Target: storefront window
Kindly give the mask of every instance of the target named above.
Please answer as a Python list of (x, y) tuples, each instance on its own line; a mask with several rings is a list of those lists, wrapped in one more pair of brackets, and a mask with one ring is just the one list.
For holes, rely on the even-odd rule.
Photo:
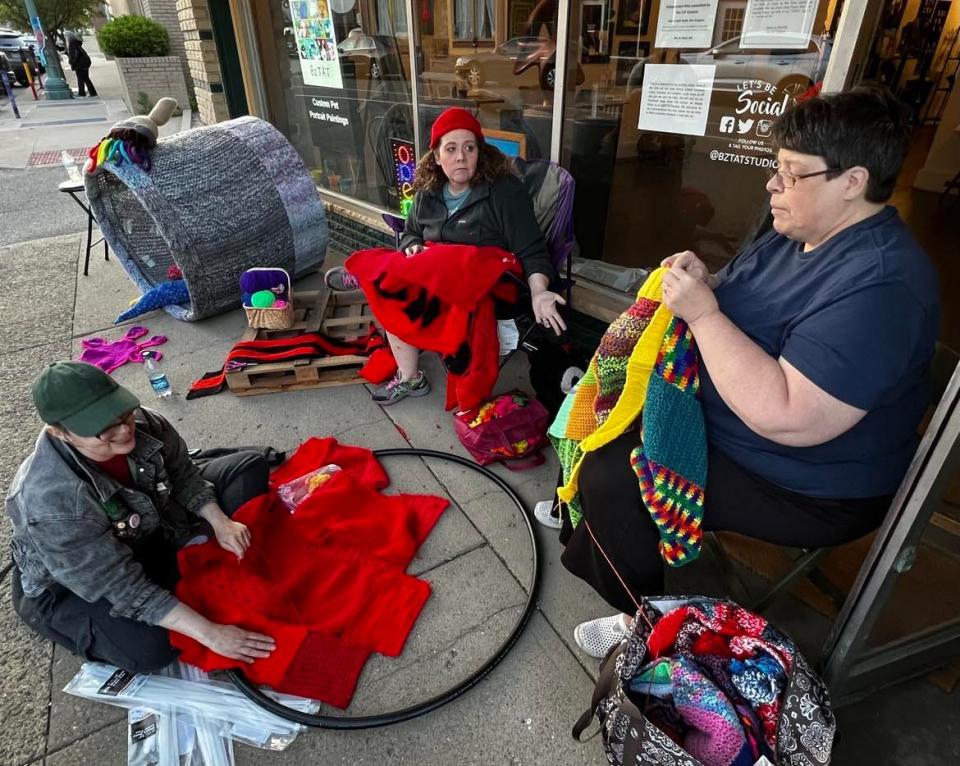
[(528, 159), (549, 158), (555, 76), (557, 3), (526, 0), (421, 0), (416, 3), (423, 61), (419, 76), (419, 102), (417, 113), (425, 152), (430, 129), (437, 116), (449, 106), (462, 106), (477, 116), (489, 141), (508, 154)]
[(478, 41), (493, 41), (495, 21), (494, 0), (454, 0), (454, 34), (457, 41), (473, 42)]
[(579, 36), (571, 35), (562, 160), (577, 180), (576, 227), (581, 275), (630, 293), (644, 276), (639, 269), (655, 267), (663, 257), (688, 248), (698, 253), (713, 270), (721, 267), (762, 224), (766, 211), (766, 174), (775, 161), (769, 138), (772, 121), (797, 98), (816, 91), (823, 80), (832, 45), (828, 33), (836, 3), (827, 0), (600, 0), (574, 0), (570, 21), (579, 20)]
[(398, 212), (401, 200), (392, 141), (413, 141), (406, 6), (404, 0), (275, 0), (269, 4), (253, 6), (273, 121), (295, 145), (319, 187)]

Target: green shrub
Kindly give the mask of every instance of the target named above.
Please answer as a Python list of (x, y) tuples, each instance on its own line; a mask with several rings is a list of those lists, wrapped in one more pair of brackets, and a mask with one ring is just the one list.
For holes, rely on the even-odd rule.
[(131, 58), (165, 56), (169, 50), (169, 40), (167, 30), (154, 20), (139, 16), (120, 16), (106, 24), (96, 33), (100, 48), (106, 54), (122, 58)]

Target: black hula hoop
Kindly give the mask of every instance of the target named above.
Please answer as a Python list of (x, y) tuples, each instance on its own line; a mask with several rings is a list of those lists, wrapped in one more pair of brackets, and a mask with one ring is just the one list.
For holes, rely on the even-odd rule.
[(322, 729), (353, 730), (381, 727), (406, 721), (427, 714), (464, 694), (498, 665), (512, 648), (525, 628), (532, 613), (539, 584), (540, 568), (537, 539), (529, 516), (519, 496), (500, 476), (462, 456), (428, 449), (404, 448), (373, 450), (375, 457), (409, 456), (434, 458), (466, 466), (484, 475), (502, 489), (518, 508), (530, 535), (533, 563), (532, 580), (526, 604), (520, 617), (510, 634), (488, 661), (459, 684), (423, 702), (397, 711), (373, 715), (352, 717), (311, 714), (288, 708), (268, 696), (249, 680), (241, 669), (229, 669), (226, 674), (244, 695), (267, 711), (299, 724)]

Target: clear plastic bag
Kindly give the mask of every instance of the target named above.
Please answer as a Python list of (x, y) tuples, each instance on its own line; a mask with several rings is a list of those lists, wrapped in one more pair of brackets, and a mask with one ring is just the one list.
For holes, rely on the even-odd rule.
[[(135, 675), (103, 663), (84, 663), (76, 675), (64, 688), (65, 692), (88, 699), (127, 708), (146, 707), (164, 714), (194, 715), (198, 742), (202, 752), (205, 740), (211, 747), (213, 752), (217, 750), (213, 737), (234, 739), (264, 749), (279, 751), (285, 749), (305, 727), (286, 720), (266, 711), (248, 699), (234, 685), (210, 679), (201, 671), (181, 665), (181, 674), (194, 677), (190, 679), (152, 675)], [(309, 699), (267, 691), (270, 696), (288, 707), (305, 712), (317, 712), (320, 703)], [(209, 762), (204, 752), (205, 762), (218, 766), (228, 766), (233, 761), (216, 758)]]
[(297, 478), (278, 487), (278, 495), (291, 513), (295, 511), (298, 505), (312, 493), (323, 486), (333, 475), (341, 470), (340, 466), (333, 464), (329, 464)]

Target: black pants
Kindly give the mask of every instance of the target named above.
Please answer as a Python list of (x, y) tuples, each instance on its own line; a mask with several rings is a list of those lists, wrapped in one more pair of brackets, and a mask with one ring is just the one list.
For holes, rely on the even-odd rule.
[[(835, 546), (858, 538), (879, 526), (893, 496), (859, 499), (829, 499), (811, 498), (785, 490), (749, 472), (715, 448), (709, 448), (703, 529), (736, 532), (776, 544), (792, 547), (813, 548)], [(584, 516), (598, 541), (635, 598), (664, 594), (664, 565), (658, 551), (659, 531), (642, 502), (638, 480), (629, 463), (630, 452), (640, 444), (639, 433), (633, 430), (585, 457), (579, 480)], [(566, 518), (560, 540), (567, 545), (560, 559), (568, 570), (587, 582), (613, 607), (631, 615), (637, 607), (591, 538), (583, 521), (573, 530)]]
[[(63, 586), (57, 585), (32, 598), (24, 597), (19, 569), (14, 565), (12, 572), (13, 606), (20, 617), (41, 636), (88, 660), (105, 662), (133, 672), (154, 672), (176, 659), (177, 652), (170, 644), (167, 629), (110, 614), (111, 604), (105, 598), (93, 603), (87, 602)], [(257, 453), (241, 452), (212, 460), (199, 467), (203, 477), (215, 487), (219, 503), (226, 514), (231, 515), (246, 502), (267, 490), (269, 470), (266, 460)], [(134, 558), (139, 561), (150, 580), (172, 591), (179, 577), (176, 560), (176, 550), (157, 533), (134, 548)]]
[(86, 95), (86, 89), (89, 89), (89, 96), (97, 96), (97, 92), (95, 87), (89, 77), (89, 67), (85, 68), (78, 68), (75, 70), (78, 86), (78, 95), (82, 97)]

